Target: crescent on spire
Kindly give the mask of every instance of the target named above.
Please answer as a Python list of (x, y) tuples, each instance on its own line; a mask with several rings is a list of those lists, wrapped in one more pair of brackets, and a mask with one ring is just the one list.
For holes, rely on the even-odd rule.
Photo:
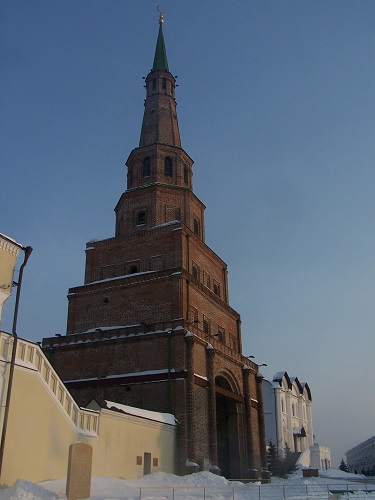
[(160, 10), (160, 5), (157, 5), (157, 9), (159, 13), (159, 24), (160, 24), (164, 23), (164, 19), (163, 16), (164, 12)]

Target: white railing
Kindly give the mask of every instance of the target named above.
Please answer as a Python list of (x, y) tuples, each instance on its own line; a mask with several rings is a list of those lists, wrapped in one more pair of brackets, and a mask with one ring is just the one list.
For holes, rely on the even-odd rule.
[[(99, 426), (99, 413), (91, 410), (86, 410), (79, 407), (76, 403), (39, 346), (29, 341), (17, 338), (16, 368), (21, 366), (35, 371), (50, 394), (55, 400), (65, 415), (80, 434), (97, 435)], [(0, 362), (10, 363), (13, 345), (13, 336), (4, 332), (0, 332)]]

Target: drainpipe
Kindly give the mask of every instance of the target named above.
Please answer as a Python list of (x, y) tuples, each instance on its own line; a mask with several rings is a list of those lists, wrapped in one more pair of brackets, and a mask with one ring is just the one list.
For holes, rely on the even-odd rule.
[(168, 413), (171, 413), (171, 339), (173, 331), (173, 329), (172, 329), (167, 332), (168, 337), (168, 376), (167, 395), (167, 409)]
[(185, 316), (187, 321), (189, 320), (189, 316), (190, 296), (190, 239), (189, 241), (190, 235), (186, 233), (186, 240), (187, 244), (186, 251), (187, 255), (186, 262), (187, 277), (186, 282), (187, 291), (186, 292), (186, 312)]
[(23, 271), (32, 252), (33, 248), (29, 246), (21, 248), (25, 252), (24, 261), (20, 268), (19, 276), (17, 288), (14, 313), (12, 330), (13, 340), (13, 346), (9, 372), (8, 387), (6, 401), (4, 411), (4, 415), (0, 448), (0, 478), (1, 475), (3, 463), (6, 435), (10, 403), (12, 386), (17, 346), (17, 335), (16, 330), (18, 315), (19, 302), (22, 283)]

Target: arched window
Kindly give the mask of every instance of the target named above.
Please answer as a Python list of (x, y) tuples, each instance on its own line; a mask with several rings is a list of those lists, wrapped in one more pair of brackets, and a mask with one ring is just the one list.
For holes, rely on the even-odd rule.
[(166, 157), (165, 159), (164, 166), (164, 172), (166, 177), (172, 177), (173, 175), (173, 167), (172, 160), (170, 157)]
[(143, 161), (143, 178), (151, 176), (150, 175), (150, 157), (145, 157)]
[(292, 415), (295, 416), (295, 407), (293, 402), (292, 405)]
[(132, 187), (133, 181), (133, 172), (132, 168), (129, 168), (128, 171), (128, 188)]

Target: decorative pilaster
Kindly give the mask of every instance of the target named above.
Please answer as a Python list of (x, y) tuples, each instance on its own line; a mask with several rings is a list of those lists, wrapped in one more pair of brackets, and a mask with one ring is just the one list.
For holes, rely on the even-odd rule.
[(245, 421), (247, 440), (248, 467), (249, 472), (255, 469), (254, 446), (254, 441), (252, 431), (252, 414), (251, 401), (250, 378), (251, 368), (245, 364), (242, 369), (243, 377), (243, 383), (245, 403)]
[(211, 344), (208, 344), (206, 350), (207, 369), (208, 387), (208, 412), (210, 425), (208, 425), (209, 433), (210, 458), (211, 464), (218, 465), (217, 438), (216, 409), (216, 402), (215, 379), (215, 367), (214, 365), (215, 351)]
[(190, 461), (195, 461), (196, 457), (195, 444), (194, 422), (193, 420), (195, 412), (194, 411), (194, 368), (193, 359), (194, 341), (194, 337), (191, 332), (187, 332), (185, 336), (185, 340), (187, 344), (187, 390), (186, 394), (187, 404), (187, 432), (188, 440), (187, 445), (188, 457)]
[(261, 466), (263, 470), (268, 469), (267, 459), (266, 444), (266, 436), (264, 414), (264, 404), (262, 387), (263, 377), (259, 371), (256, 376), (256, 388), (258, 404), (258, 418), (259, 440), (260, 452), (261, 462)]

